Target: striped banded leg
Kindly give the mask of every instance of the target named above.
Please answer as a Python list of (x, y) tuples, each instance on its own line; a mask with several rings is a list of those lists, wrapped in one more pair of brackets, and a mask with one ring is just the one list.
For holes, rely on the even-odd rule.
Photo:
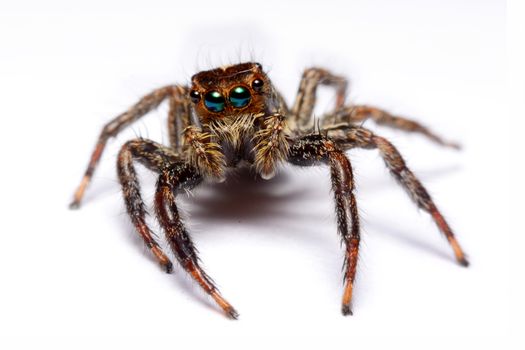
[(353, 292), (353, 288), (356, 272), (360, 238), (360, 230), (358, 213), (356, 201), (354, 193), (354, 182), (352, 170), (350, 162), (341, 149), (338, 148), (330, 139), (317, 134), (311, 134), (296, 140), (290, 149), (289, 158), (289, 162), (296, 165), (305, 166), (315, 165), (321, 163), (328, 163), (330, 167), (332, 187), (335, 198), (338, 230), (346, 247), (345, 262), (345, 286), (342, 304), (342, 313), (345, 315), (352, 315), (351, 304)]
[(331, 124), (346, 123), (356, 125), (362, 124), (364, 122), (369, 119), (373, 120), (376, 124), (408, 132), (421, 134), (439, 145), (460, 150), (461, 147), (458, 143), (447, 141), (420, 123), (400, 116), (393, 115), (386, 111), (375, 107), (363, 105), (357, 105), (355, 106), (349, 106), (341, 109), (334, 114), (326, 116), (323, 121), (323, 126), (327, 127)]
[(407, 166), (401, 155), (398, 151), (389, 141), (382, 137), (376, 135), (367, 129), (358, 127), (351, 127), (344, 130), (332, 130), (327, 133), (341, 147), (345, 149), (357, 148), (372, 149), (377, 149), (394, 178), (401, 184), (418, 207), (429, 213), (440, 230), (444, 235), (453, 249), (456, 259), (460, 265), (467, 267), (469, 264), (465, 254), (461, 248), (452, 230), (440, 212), (426, 189)]
[(157, 107), (168, 97), (179, 94), (184, 88), (173, 86), (167, 86), (155, 90), (149, 94), (143, 97), (134, 105), (125, 112), (121, 114), (104, 126), (100, 134), (84, 175), (76, 191), (75, 191), (73, 200), (70, 205), (70, 208), (78, 208), (95, 171), (109, 138), (116, 136), (118, 133), (138, 119)]
[(179, 157), (172, 150), (152, 141), (139, 139), (130, 141), (123, 145), (118, 155), (117, 166), (118, 177), (121, 184), (125, 203), (127, 211), (135, 228), (162, 268), (168, 273), (172, 273), (172, 263), (164, 253), (155, 239), (153, 233), (146, 223), (146, 216), (147, 212), (142, 198), (140, 192), (140, 187), (135, 169), (133, 165), (134, 159), (154, 171), (159, 172), (176, 162), (180, 161)]
[(162, 173), (159, 178), (155, 198), (155, 206), (158, 219), (165, 233), (167, 239), (177, 259), (181, 265), (209, 296), (210, 295), (229, 317), (235, 319), (239, 316), (236, 311), (220, 294), (213, 282), (200, 266), (194, 245), (180, 218), (175, 200), (175, 194), (179, 188), (200, 179), (200, 177), (192, 166), (187, 164), (180, 164)]
[(312, 116), (316, 101), (316, 92), (319, 85), (333, 86), (336, 90), (336, 100), (334, 112), (343, 107), (345, 100), (348, 81), (344, 78), (333, 74), (327, 70), (314, 67), (305, 70), (300, 83), (296, 99), (291, 111), (290, 126), (295, 130), (303, 131), (311, 128)]

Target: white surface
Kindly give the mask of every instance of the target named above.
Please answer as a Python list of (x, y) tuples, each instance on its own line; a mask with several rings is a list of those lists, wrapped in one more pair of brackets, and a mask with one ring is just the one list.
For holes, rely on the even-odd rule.
[[(179, 6), (157, 2), (146, 5), (133, 2), (76, 6), (64, 1), (0, 6), (0, 86), (2, 127), (2, 243), (0, 247), (0, 335), (22, 338), (5, 338), (8, 348), (64, 345), (89, 348), (122, 345), (151, 348), (154, 342), (174, 347), (194, 341), (205, 346), (215, 345), (206, 336), (220, 336), (230, 347), (237, 348), (247, 336), (259, 339), (244, 341), (250, 348), (267, 347), (272, 336), (280, 336), (279, 344), (347, 347), (373, 345), (456, 349), (470, 344), (509, 349), (516, 345), (517, 318), (511, 311), (511, 294), (518, 296), (516, 287), (511, 289), (510, 245), (519, 230), (510, 222), (508, 114), (505, 107), (505, 7), (502, 1), (433, 1), (276, 2), (182, 2)], [(294, 96), (302, 69), (315, 63), (351, 77), (350, 101), (377, 105), (421, 121), (449, 139), (460, 140), (466, 148), (459, 153), (437, 147), (422, 138), (367, 125), (394, 142), (423, 181), (456, 232), (472, 263), (467, 270), (454, 263), (452, 252), (428, 216), (417, 209), (390, 177), (376, 151), (352, 151), (350, 155), (358, 181), (358, 203), (362, 220), (362, 243), (352, 318), (340, 315), (343, 252), (337, 235), (327, 169), (287, 168), (270, 183), (243, 175), (224, 184), (199, 188), (193, 197), (179, 199), (205, 267), (241, 316), (238, 322), (229, 321), (177, 265), (174, 275), (164, 275), (153, 261), (127, 219), (115, 174), (115, 158), (119, 145), (137, 135), (165, 142), (165, 105), (110, 142), (80, 211), (68, 211), (67, 205), (79, 181), (101, 126), (151, 89), (173, 82), (185, 83), (199, 69), (252, 58), (263, 63), (290, 103)], [(151, 203), (155, 177), (143, 171), (144, 197)], [(68, 340), (67, 336), (123, 336), (119, 341)], [(322, 108), (329, 106), (331, 96), (323, 91)], [(131, 336), (153, 336), (155, 340), (131, 340)], [(30, 340), (37, 336), (57, 337), (53, 340)]]

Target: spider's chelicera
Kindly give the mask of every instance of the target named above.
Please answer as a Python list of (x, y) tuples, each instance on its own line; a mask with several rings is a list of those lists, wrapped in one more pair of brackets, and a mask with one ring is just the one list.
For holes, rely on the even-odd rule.
[[(84, 176), (75, 194), (71, 207), (78, 207), (108, 140), (167, 99), (170, 103), (168, 125), (170, 146), (165, 146), (150, 140), (138, 139), (129, 141), (122, 146), (118, 156), (117, 168), (127, 210), (133, 224), (161, 266), (168, 272), (172, 272), (172, 263), (160, 247), (146, 221), (146, 209), (140, 193), (134, 162), (139, 162), (159, 175), (154, 203), (156, 215), (176, 258), (182, 266), (231, 318), (237, 318), (237, 312), (222, 296), (201, 267), (191, 239), (180, 218), (175, 199), (178, 191), (196, 186), (204, 179), (223, 180), (228, 169), (248, 164), (263, 178), (270, 179), (279, 165), (285, 162), (300, 166), (329, 165), (334, 196), (338, 229), (346, 248), (344, 273), (345, 283), (342, 304), (343, 315), (351, 314), (351, 301), (358, 256), (360, 230), (351, 163), (345, 152), (353, 148), (374, 149), (378, 151), (392, 174), (406, 190), (417, 206), (429, 213), (450, 244), (459, 263), (467, 267), (468, 262), (452, 231), (426, 190), (409, 168), (396, 148), (386, 139), (361, 126), (364, 121), (370, 119), (380, 125), (422, 134), (441, 145), (458, 148), (456, 144), (446, 142), (417, 122), (396, 116), (372, 106), (345, 104), (347, 80), (324, 69), (312, 68), (305, 70), (293, 105), (290, 109), (258, 63), (244, 63), (201, 72), (193, 76), (191, 86), (173, 85), (160, 88), (145, 96), (128, 110), (111, 121), (103, 128)], [(336, 92), (335, 108), (320, 119), (314, 129), (312, 114), (316, 100), (316, 90), (319, 85), (332, 86)]]

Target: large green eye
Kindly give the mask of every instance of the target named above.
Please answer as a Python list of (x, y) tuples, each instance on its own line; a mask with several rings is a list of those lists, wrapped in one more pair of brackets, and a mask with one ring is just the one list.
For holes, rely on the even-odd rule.
[(220, 112), (224, 110), (225, 104), (225, 100), (223, 96), (217, 91), (211, 91), (207, 93), (206, 94), (204, 98), (204, 103), (208, 110), (212, 111), (213, 112)]
[(229, 99), (232, 105), (237, 108), (241, 108), (244, 107), (250, 103), (251, 97), (250, 91), (246, 88), (242, 86), (239, 86), (235, 87), (231, 90), (229, 95)]

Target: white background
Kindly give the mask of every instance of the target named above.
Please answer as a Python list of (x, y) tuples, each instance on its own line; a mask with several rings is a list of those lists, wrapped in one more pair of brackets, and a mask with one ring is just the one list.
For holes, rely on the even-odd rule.
[[(505, 91), (506, 64), (523, 62), (523, 52), (515, 49), (508, 63), (505, 56), (505, 3), (501, 1), (264, 1), (135, 2), (76, 4), (55, 1), (0, 4), (0, 87), (2, 182), (2, 222), (0, 252), (0, 335), (8, 348), (33, 347), (103, 348), (107, 347), (202, 346), (257, 348), (306, 345), (358, 349), (368, 346), (458, 349), (481, 344), (505, 349), (517, 347), (518, 309), (515, 299), (521, 292), (518, 240), (525, 233), (510, 221), (512, 206), (520, 205), (510, 175), (510, 142), (513, 128), (518, 146), (521, 116), (511, 115), (506, 102), (522, 105), (524, 84), (511, 73), (509, 95)], [(259, 60), (291, 103), (303, 68), (315, 64), (351, 77), (350, 102), (373, 104), (420, 121), (441, 134), (464, 145), (462, 153), (440, 148), (420, 137), (365, 124), (393, 141), (434, 197), (471, 259), (471, 268), (461, 268), (428, 215), (418, 211), (388, 173), (376, 151), (351, 151), (350, 155), (358, 181), (358, 203), (362, 220), (362, 243), (352, 318), (340, 315), (343, 252), (337, 235), (327, 168), (302, 169), (287, 167), (270, 183), (243, 173), (221, 185), (206, 185), (194, 191), (194, 197), (179, 197), (204, 266), (240, 314), (239, 321), (229, 321), (177, 265), (173, 276), (162, 273), (129, 223), (116, 179), (115, 160), (119, 145), (136, 135), (166, 142), (164, 105), (111, 141), (79, 212), (66, 209), (102, 126), (151, 89), (176, 82), (186, 83), (197, 70), (252, 59)], [(151, 204), (155, 176), (142, 171), (144, 198)], [(323, 90), (319, 114), (334, 102), (329, 92)]]

